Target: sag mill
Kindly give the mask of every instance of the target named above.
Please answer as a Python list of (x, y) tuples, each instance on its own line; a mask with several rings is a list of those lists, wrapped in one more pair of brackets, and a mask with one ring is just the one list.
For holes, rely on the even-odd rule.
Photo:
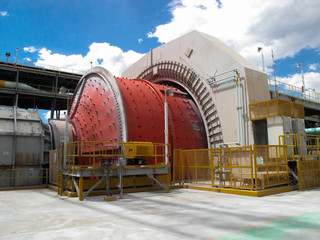
[[(0, 99), (0, 189), (13, 189), (29, 187), (49, 187), (62, 195), (77, 196), (82, 200), (91, 194), (103, 194), (110, 200), (115, 193), (121, 197), (126, 192), (186, 187), (254, 196), (262, 196), (296, 189), (303, 190), (320, 187), (320, 147), (319, 134), (320, 94), (300, 89), (293, 91), (290, 85), (271, 79), (262, 71), (218, 39), (198, 31), (194, 31), (152, 50), (117, 77), (102, 67), (94, 67), (83, 74), (65, 72), (5, 62), (0, 62), (0, 91), (4, 97)], [(41, 121), (38, 109), (51, 110), (51, 118), (47, 125)], [(64, 108), (69, 111), (63, 119), (56, 118)]]

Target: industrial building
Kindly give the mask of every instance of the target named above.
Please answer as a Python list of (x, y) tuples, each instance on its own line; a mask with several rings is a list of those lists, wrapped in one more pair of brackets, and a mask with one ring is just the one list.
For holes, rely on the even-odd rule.
[[(114, 200), (111, 194), (129, 192), (183, 187), (255, 196), (261, 196), (288, 191), (298, 188), (302, 190), (320, 187), (320, 146), (318, 134), (306, 134), (306, 122), (310, 131), (317, 133), (315, 127), (319, 123), (320, 105), (318, 94), (304, 91), (291, 91), (289, 85), (270, 79), (261, 70), (216, 38), (194, 31), (152, 50), (123, 73), (122, 77), (114, 77), (106, 68), (94, 67), (82, 75), (61, 72), (5, 63), (1, 63), (0, 76), (0, 91), (4, 94), (0, 104), (7, 106), (0, 109), (0, 147), (1, 157), (0, 189), (12, 189), (24, 187), (49, 186), (61, 195), (78, 196), (80, 200), (92, 194), (106, 194), (106, 200)], [(28, 108), (51, 109), (51, 119), (47, 125), (42, 123), (37, 110), (28, 110)], [(66, 120), (53, 119), (53, 112), (68, 109)]]

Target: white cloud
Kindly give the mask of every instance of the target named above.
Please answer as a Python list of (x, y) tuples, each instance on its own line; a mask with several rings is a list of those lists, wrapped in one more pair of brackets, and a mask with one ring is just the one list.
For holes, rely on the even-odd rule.
[(7, 11), (0, 11), (0, 16), (5, 17), (5, 16), (9, 16), (9, 15)]
[(31, 58), (27, 57), (23, 59), (26, 61), (31, 62)]
[(53, 53), (52, 51), (45, 48), (38, 50), (39, 58), (36, 63), (36, 65), (41, 66), (46, 65), (46, 67), (51, 68), (50, 66), (54, 66), (66, 69), (62, 69), (67, 71), (70, 69), (78, 70), (83, 72), (87, 70), (91, 67), (91, 61), (93, 66), (99, 65), (104, 67), (116, 76), (120, 76), (123, 71), (136, 61), (144, 55), (130, 50), (125, 52), (118, 47), (112, 46), (108, 43), (95, 43), (95, 42), (90, 45), (88, 53), (84, 56), (79, 54), (65, 55), (57, 53)]
[[(310, 90), (314, 89), (317, 91), (315, 92), (320, 92), (320, 73), (316, 72), (307, 72), (305, 73), (304, 74), (304, 79), (306, 90)], [(277, 77), (277, 80), (292, 85), (297, 86), (301, 88), (302, 86), (302, 77), (301, 73), (297, 73), (293, 75), (289, 75), (288, 77), (283, 78)]]
[(32, 46), (28, 46), (30, 47), (25, 47), (23, 48), (24, 52), (34, 53), (35, 52), (39, 50)]
[(309, 67), (310, 70), (315, 71), (320, 67), (320, 64), (318, 63), (313, 63), (315, 64), (310, 64)]
[(157, 26), (153, 32), (148, 33), (148, 37), (157, 37), (160, 43), (165, 43), (193, 30), (198, 30), (219, 38), (249, 60), (259, 66), (261, 66), (261, 55), (257, 53), (257, 46), (263, 47), (266, 65), (272, 65), (271, 50), (273, 48), (275, 55), (275, 59), (280, 58), (291, 57), (305, 47), (316, 48), (320, 46), (320, 35), (315, 33), (315, 29), (319, 29), (320, 19), (320, 15), (318, 11), (320, 7), (320, 1), (316, 0), (241, 0), (221, 0), (221, 5), (215, 0), (175, 0), (170, 3), (172, 18), (169, 23)]
[(140, 37), (138, 40), (139, 43), (142, 43), (143, 41), (142, 37), (141, 39)]
[[(48, 112), (44, 112), (43, 115), (46, 120), (49, 120), (51, 116), (51, 111), (46, 111)], [(60, 111), (60, 119), (65, 119), (66, 111), (67, 110), (64, 110)], [(56, 119), (56, 112), (54, 112), (54, 119)]]

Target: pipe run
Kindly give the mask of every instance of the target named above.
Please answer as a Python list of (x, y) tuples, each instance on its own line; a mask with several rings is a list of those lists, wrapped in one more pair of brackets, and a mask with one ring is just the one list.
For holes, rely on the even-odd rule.
[(306, 128), (305, 130), (306, 134), (315, 135), (320, 135), (320, 127), (316, 127), (318, 128)]
[[(226, 71), (214, 76), (207, 79), (208, 84), (213, 86), (217, 88), (225, 88), (235, 84), (236, 90), (236, 104), (237, 114), (238, 136), (238, 142), (227, 143), (219, 144), (223, 146), (230, 145), (244, 146), (245, 142), (245, 134), (244, 127), (245, 129), (243, 118), (243, 108), (244, 108), (242, 100), (243, 96), (242, 95), (243, 88), (241, 82), (240, 73), (238, 69), (232, 69), (227, 71)], [(225, 77), (221, 79), (216, 81), (216, 77), (222, 76), (228, 73), (235, 73), (235, 75)]]

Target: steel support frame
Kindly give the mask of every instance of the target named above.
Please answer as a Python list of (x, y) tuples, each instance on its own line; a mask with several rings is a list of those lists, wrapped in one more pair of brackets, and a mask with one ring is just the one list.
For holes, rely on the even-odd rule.
[[(109, 184), (109, 177), (115, 176), (119, 176), (119, 182), (120, 198), (124, 197), (123, 196), (122, 179), (125, 176), (130, 176), (145, 175), (152, 179), (156, 182), (162, 187), (163, 187), (166, 192), (170, 192), (170, 166), (158, 167), (151, 167), (140, 165), (135, 168), (130, 168), (126, 167), (115, 169), (106, 169), (102, 168), (94, 170), (90, 169), (74, 169), (70, 172), (71, 171), (63, 171), (63, 175), (71, 177), (75, 187), (78, 196), (80, 201), (83, 201), (98, 185), (104, 181), (106, 181), (106, 191), (108, 197), (110, 195)], [(95, 184), (88, 190), (84, 192), (83, 189), (83, 177), (101, 177), (99, 181)], [(166, 183), (162, 183), (154, 177), (155, 173), (157, 175), (166, 175)], [(79, 184), (77, 183), (76, 178), (79, 178)], [(62, 188), (60, 193), (61, 195), (63, 191)]]

